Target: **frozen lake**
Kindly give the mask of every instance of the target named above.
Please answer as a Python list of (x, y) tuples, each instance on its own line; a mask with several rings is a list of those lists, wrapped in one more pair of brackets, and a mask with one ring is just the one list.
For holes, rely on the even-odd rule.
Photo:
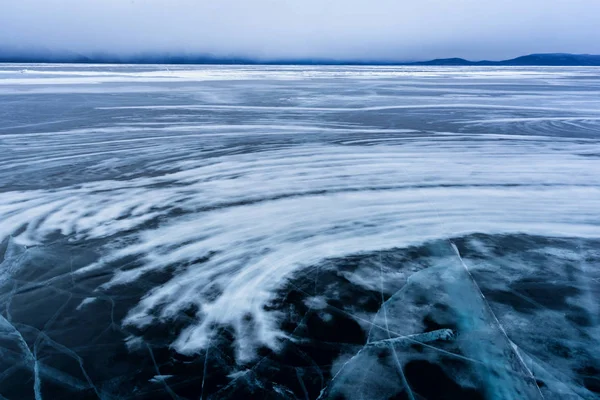
[(35, 65), (0, 64), (0, 399), (199, 399), (599, 399), (600, 393), (600, 68), (195, 66)]

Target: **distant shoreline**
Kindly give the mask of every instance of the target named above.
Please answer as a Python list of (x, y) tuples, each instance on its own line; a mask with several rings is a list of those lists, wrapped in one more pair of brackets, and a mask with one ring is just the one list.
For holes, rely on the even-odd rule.
[(460, 58), (450, 58), (411, 62), (386, 61), (330, 60), (323, 59), (309, 60), (300, 59), (282, 60), (255, 60), (248, 58), (224, 58), (205, 56), (142, 56), (136, 57), (88, 56), (74, 55), (44, 56), (0, 55), (0, 63), (35, 64), (47, 63), (52, 64), (124, 64), (142, 65), (140, 64), (161, 65), (243, 65), (290, 66), (296, 65), (305, 66), (522, 66), (600, 66), (600, 55), (560, 53), (550, 53), (546, 54), (532, 54), (507, 60), (495, 61), (473, 61)]

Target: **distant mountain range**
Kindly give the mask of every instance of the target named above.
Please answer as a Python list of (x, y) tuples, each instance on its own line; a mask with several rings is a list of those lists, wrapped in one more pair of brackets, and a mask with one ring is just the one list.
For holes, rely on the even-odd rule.
[(0, 63), (105, 63), (128, 64), (249, 64), (258, 65), (262, 64), (269, 65), (387, 65), (428, 66), (600, 66), (600, 55), (560, 53), (531, 54), (507, 60), (497, 61), (472, 61), (460, 58), (449, 58), (415, 62), (410, 62), (343, 60), (316, 59), (312, 60), (303, 59), (291, 60), (273, 60), (269, 61), (240, 57), (223, 57), (179, 55), (143, 55), (121, 57), (106, 55), (99, 55), (87, 56), (75, 53), (62, 53), (58, 54), (47, 52), (41, 52), (35, 55), (11, 52), (4, 53), (0, 52)]
[(551, 53), (547, 54), (535, 54), (527, 55), (507, 60), (499, 61), (470, 61), (465, 59), (459, 58), (438, 59), (421, 62), (410, 63), (410, 65), (449, 66), (541, 66), (600, 66), (600, 55), (577, 54), (561, 53)]

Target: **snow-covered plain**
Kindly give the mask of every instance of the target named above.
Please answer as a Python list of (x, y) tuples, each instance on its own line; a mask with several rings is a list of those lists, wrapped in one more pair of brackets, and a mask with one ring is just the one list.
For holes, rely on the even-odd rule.
[(599, 399), (600, 393), (600, 68), (333, 67), (21, 65), (7, 64), (0, 67), (0, 305), (0, 396), (7, 398), (342, 398), (346, 399), (537, 398)]

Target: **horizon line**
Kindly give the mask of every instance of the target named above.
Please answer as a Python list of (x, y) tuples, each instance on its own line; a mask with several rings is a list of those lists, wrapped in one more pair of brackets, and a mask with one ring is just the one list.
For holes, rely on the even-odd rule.
[(600, 66), (600, 55), (567, 53), (533, 53), (503, 60), (481, 60), (475, 61), (459, 57), (439, 58), (416, 61), (406, 61), (373, 59), (369, 60), (313, 58), (265, 59), (238, 56), (222, 57), (207, 55), (162, 55), (156, 54), (125, 56), (105, 55), (99, 55), (87, 56), (79, 54), (43, 55), (22, 55), (12, 54), (4, 55), (0, 54), (0, 64), (74, 64), (155, 65), (298, 65), (367, 66), (462, 66), (470, 65), (478, 66)]

